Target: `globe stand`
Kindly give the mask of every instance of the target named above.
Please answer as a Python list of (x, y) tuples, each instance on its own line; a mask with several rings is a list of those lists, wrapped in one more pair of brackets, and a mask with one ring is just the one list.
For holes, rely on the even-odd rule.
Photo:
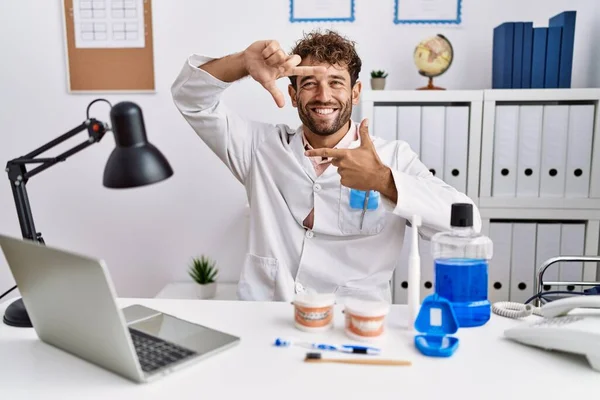
[(433, 77), (429, 77), (428, 85), (424, 87), (417, 88), (417, 90), (447, 90), (444, 88), (438, 87), (433, 85)]

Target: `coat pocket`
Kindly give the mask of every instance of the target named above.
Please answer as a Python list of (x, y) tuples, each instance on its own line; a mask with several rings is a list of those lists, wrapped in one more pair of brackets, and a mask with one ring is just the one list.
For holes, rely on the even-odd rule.
[(352, 206), (351, 203), (351, 189), (342, 185), (340, 189), (339, 210), (339, 227), (342, 233), (346, 235), (372, 235), (380, 233), (385, 225), (386, 211), (380, 194), (374, 209), (372, 200), (369, 201), (368, 207), (363, 216), (363, 208), (357, 208), (356, 200), (352, 199)]
[(275, 258), (263, 257), (252, 254), (247, 254), (245, 260), (240, 277), (238, 288), (238, 297), (242, 300), (269, 301), (273, 300), (275, 293), (276, 278), (279, 266), (278, 262)]

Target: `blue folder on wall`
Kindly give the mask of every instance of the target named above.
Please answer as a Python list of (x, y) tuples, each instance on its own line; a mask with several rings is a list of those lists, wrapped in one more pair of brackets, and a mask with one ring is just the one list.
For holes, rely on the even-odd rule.
[(511, 88), (521, 88), (522, 84), (522, 73), (523, 51), (524, 22), (515, 22), (514, 25), (513, 50), (513, 62), (512, 77), (512, 81)]
[(546, 50), (547, 36), (548, 28), (543, 27), (533, 28), (533, 45), (532, 58), (531, 81), (531, 89), (537, 89), (544, 88), (545, 76)]
[(521, 84), (521, 88), (531, 88), (532, 63), (533, 49), (533, 22), (525, 22), (523, 25), (523, 36), (522, 59), (522, 69)]
[(562, 38), (561, 43), (558, 82), (558, 88), (570, 88), (571, 84), (572, 66), (574, 47), (575, 26), (576, 20), (576, 11), (567, 11), (550, 18), (549, 23), (549, 27), (562, 27)]

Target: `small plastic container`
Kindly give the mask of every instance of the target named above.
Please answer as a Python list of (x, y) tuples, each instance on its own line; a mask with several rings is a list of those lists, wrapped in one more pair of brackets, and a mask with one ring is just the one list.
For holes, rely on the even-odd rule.
[(297, 295), (292, 303), (294, 306), (294, 315), (295, 325), (297, 329), (307, 332), (318, 332), (330, 329), (333, 325), (334, 317), (335, 294), (301, 293)]
[(389, 304), (382, 302), (378, 302), (355, 299), (349, 299), (345, 304), (344, 314), (345, 314), (345, 334), (352, 339), (360, 341), (367, 341), (379, 338), (384, 334), (386, 318), (389, 311)]
[(421, 307), (415, 323), (415, 329), (422, 333), (414, 338), (415, 347), (424, 355), (431, 357), (451, 357), (459, 346), (459, 339), (449, 335), (457, 332), (459, 325), (456, 315), (450, 302), (436, 294), (434, 294), (425, 298)]

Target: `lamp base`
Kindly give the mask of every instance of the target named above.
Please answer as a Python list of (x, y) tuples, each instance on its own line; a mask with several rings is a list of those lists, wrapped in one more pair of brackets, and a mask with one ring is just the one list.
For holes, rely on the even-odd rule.
[(10, 326), (17, 327), (33, 327), (23, 302), (22, 298), (15, 301), (7, 307), (3, 320), (5, 324)]

